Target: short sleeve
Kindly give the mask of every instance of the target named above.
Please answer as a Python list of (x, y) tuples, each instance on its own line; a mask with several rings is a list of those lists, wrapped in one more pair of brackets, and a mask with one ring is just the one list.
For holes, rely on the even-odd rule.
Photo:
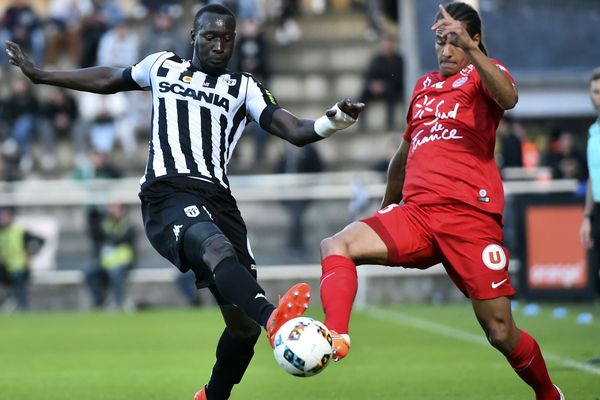
[[(507, 76), (508, 76), (510, 80), (515, 88), (516, 90), (516, 83), (514, 79), (506, 67), (499, 61), (495, 59), (491, 58), (490, 57), (490, 61), (501, 71)], [(486, 94), (489, 98), (493, 99), (493, 97), (485, 85), (481, 84), (482, 87)]]
[(129, 73), (130, 78), (141, 88), (145, 90), (149, 89), (151, 85), (150, 73), (151, 69), (158, 59), (165, 55), (168, 52), (160, 52), (149, 55), (139, 62), (130, 68), (125, 71)]
[(249, 115), (264, 129), (268, 129), (271, 123), (273, 113), (280, 108), (275, 98), (270, 91), (266, 88), (251, 75), (246, 75), (248, 78), (248, 82), (246, 96), (246, 105)]

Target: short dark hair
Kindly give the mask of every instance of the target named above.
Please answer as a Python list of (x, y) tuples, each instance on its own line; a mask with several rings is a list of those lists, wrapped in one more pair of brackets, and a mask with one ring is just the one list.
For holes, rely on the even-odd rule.
[(234, 20), (235, 24), (235, 14), (228, 8), (220, 4), (209, 4), (199, 9), (196, 14), (194, 18), (194, 31), (198, 30), (197, 29), (197, 24), (201, 16), (206, 13), (210, 13), (222, 15), (231, 16)]
[[(476, 34), (480, 35), (479, 49), (487, 56), (487, 51), (483, 42), (482, 23), (479, 14), (474, 8), (467, 4), (462, 2), (452, 2), (443, 6), (451, 17), (458, 21), (465, 22), (467, 27), (467, 31), (472, 39)], [(434, 20), (437, 21), (443, 17), (440, 11), (436, 15)]]
[(592, 70), (592, 73), (590, 77), (590, 83), (596, 80), (600, 79), (600, 67), (597, 67)]

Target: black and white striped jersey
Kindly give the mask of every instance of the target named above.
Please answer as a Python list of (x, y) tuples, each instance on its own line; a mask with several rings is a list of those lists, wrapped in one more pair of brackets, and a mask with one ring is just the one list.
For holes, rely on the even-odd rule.
[(189, 60), (183, 60), (172, 52), (160, 52), (148, 56), (140, 62), (125, 71), (124, 76), (142, 89), (152, 91), (153, 104), (151, 136), (149, 142), (148, 161), (144, 177), (140, 181), (142, 187), (158, 179), (174, 176), (181, 176), (210, 181), (228, 189), (227, 165), (250, 117), (264, 127), (269, 126), (274, 111), (279, 107), (273, 95), (248, 73), (225, 73), (217, 77), (208, 75), (195, 68)]

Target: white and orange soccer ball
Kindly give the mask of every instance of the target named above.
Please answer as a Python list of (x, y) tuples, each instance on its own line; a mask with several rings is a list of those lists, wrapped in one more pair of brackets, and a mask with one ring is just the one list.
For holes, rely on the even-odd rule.
[(332, 357), (333, 350), (331, 333), (323, 323), (308, 317), (298, 317), (290, 320), (283, 324), (276, 334), (274, 341), (274, 356), (278, 364), (287, 372), (295, 376), (304, 377), (314, 376), (325, 369)]

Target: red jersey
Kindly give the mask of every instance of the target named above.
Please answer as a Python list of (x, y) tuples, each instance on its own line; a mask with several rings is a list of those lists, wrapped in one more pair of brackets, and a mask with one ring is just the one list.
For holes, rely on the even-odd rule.
[[(494, 151), (496, 130), (504, 111), (495, 101), (483, 84), (475, 67), (471, 63), (455, 75), (445, 78), (438, 72), (431, 72), (419, 79), (413, 92), (407, 115), (407, 126), (403, 139), (410, 144), (403, 192), (404, 201), (424, 205), (466, 203), (487, 212), (502, 214), (504, 202), (502, 181), (494, 159)], [(515, 82), (506, 69), (497, 60), (492, 61)]]

